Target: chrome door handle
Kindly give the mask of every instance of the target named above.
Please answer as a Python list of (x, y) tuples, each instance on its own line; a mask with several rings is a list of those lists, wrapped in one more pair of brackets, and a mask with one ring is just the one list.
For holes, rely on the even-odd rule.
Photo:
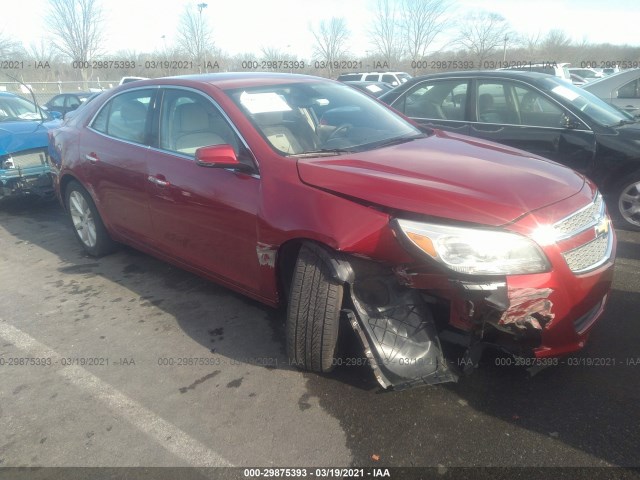
[(162, 187), (168, 186), (169, 184), (169, 182), (156, 177), (151, 175), (148, 176), (148, 181)]
[(87, 154), (85, 155), (85, 159), (91, 163), (96, 164), (99, 160), (96, 154), (92, 152), (93, 153)]

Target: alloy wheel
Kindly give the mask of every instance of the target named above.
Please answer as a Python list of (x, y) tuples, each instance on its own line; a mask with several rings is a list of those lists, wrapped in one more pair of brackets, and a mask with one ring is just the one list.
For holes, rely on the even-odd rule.
[(82, 242), (88, 247), (91, 248), (95, 246), (97, 241), (96, 232), (96, 225), (89, 205), (84, 196), (79, 191), (72, 191), (69, 197), (69, 209), (72, 220), (77, 233)]

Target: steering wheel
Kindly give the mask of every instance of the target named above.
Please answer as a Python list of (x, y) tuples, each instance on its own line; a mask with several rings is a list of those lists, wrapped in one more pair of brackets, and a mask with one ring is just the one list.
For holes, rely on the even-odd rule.
[(336, 138), (341, 134), (346, 134), (352, 127), (353, 129), (353, 125), (348, 123), (343, 123), (338, 126), (327, 138), (325, 142), (326, 143)]

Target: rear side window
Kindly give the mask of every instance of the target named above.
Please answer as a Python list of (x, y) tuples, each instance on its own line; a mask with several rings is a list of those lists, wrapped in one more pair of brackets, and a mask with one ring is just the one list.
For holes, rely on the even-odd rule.
[(465, 119), (465, 111), (467, 91), (467, 80), (462, 79), (458, 80), (449, 80), (430, 82), (424, 82), (414, 86), (408, 93), (404, 105), (399, 108), (410, 117), (414, 118), (433, 119), (456, 120), (460, 121)]
[(338, 77), (339, 82), (340, 81), (359, 81), (363, 75), (359, 74), (343, 74)]
[(387, 83), (397, 86), (399, 83), (395, 76), (390, 74), (386, 74), (382, 75), (381, 81)]
[(102, 108), (92, 123), (91, 127), (97, 131), (116, 138), (137, 143), (144, 144), (148, 125), (151, 101), (153, 94), (153, 90), (135, 90), (133, 91), (124, 93), (117, 96), (108, 101)]
[(379, 81), (379, 74), (370, 74), (365, 76), (364, 81)]

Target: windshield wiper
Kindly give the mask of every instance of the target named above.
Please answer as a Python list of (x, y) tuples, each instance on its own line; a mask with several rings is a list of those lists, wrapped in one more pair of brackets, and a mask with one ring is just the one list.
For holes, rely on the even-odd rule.
[(428, 135), (421, 133), (421, 134), (410, 136), (405, 136), (393, 138), (375, 145), (375, 148), (379, 148), (396, 145), (422, 138), (427, 138)]
[(307, 151), (299, 154), (290, 155), (297, 158), (313, 157), (320, 156), (331, 156), (343, 154), (348, 153), (352, 153), (352, 150), (344, 149), (339, 149), (320, 149), (311, 151)]

